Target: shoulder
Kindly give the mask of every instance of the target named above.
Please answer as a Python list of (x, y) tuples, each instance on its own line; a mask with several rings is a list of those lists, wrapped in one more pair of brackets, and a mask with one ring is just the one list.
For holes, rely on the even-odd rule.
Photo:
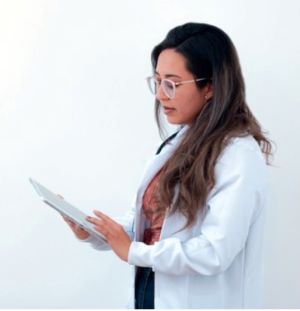
[(230, 140), (224, 149), (221, 153), (218, 160), (219, 163), (227, 164), (231, 164), (236, 161), (239, 162), (243, 162), (247, 157), (248, 161), (251, 157), (251, 159), (256, 162), (260, 162), (265, 163), (264, 157), (260, 148), (260, 147), (252, 135), (248, 135), (244, 137), (235, 137)]
[(253, 136), (249, 135), (244, 137), (237, 137), (233, 138), (229, 141), (227, 145), (221, 153), (217, 161), (215, 169), (216, 173), (216, 178), (222, 178), (226, 175), (235, 175), (240, 177), (248, 182), (252, 180), (254, 182), (258, 184), (261, 182), (265, 183), (266, 176), (267, 172), (267, 167), (264, 156), (261, 151), (260, 147), (256, 141)]

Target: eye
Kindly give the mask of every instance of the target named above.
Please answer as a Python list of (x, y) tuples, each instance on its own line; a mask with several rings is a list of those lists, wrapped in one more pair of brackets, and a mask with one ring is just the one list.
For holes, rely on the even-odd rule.
[(173, 89), (173, 83), (171, 81), (167, 80), (165, 80), (165, 87), (171, 90)]
[(175, 88), (179, 87), (181, 84), (179, 81), (174, 81)]

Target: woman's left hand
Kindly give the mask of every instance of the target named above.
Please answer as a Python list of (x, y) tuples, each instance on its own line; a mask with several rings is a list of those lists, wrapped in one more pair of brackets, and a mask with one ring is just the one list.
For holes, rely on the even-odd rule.
[(98, 217), (87, 217), (86, 220), (93, 224), (96, 231), (100, 232), (106, 238), (108, 243), (111, 247), (118, 257), (127, 262), (128, 258), (129, 249), (132, 241), (130, 239), (128, 235), (125, 231), (122, 225), (119, 224), (112, 219), (108, 216), (97, 210), (92, 211)]

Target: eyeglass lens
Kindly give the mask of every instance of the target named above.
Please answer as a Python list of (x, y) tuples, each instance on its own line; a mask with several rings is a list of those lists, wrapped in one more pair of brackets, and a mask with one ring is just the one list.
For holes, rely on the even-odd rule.
[(157, 94), (158, 89), (160, 82), (161, 84), (161, 86), (166, 96), (170, 98), (173, 98), (175, 94), (175, 85), (172, 81), (163, 79), (161, 82), (157, 81), (156, 79), (152, 77), (153, 78), (148, 79), (148, 84), (151, 92), (155, 95)]

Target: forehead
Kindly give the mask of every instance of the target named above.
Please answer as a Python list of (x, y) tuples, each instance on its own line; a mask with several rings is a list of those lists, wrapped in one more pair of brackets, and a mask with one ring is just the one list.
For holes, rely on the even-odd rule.
[(164, 49), (159, 55), (156, 68), (156, 72), (160, 74), (160, 75), (171, 74), (175, 74), (180, 75), (189, 73), (187, 69), (186, 68), (186, 60), (184, 56), (173, 49)]

